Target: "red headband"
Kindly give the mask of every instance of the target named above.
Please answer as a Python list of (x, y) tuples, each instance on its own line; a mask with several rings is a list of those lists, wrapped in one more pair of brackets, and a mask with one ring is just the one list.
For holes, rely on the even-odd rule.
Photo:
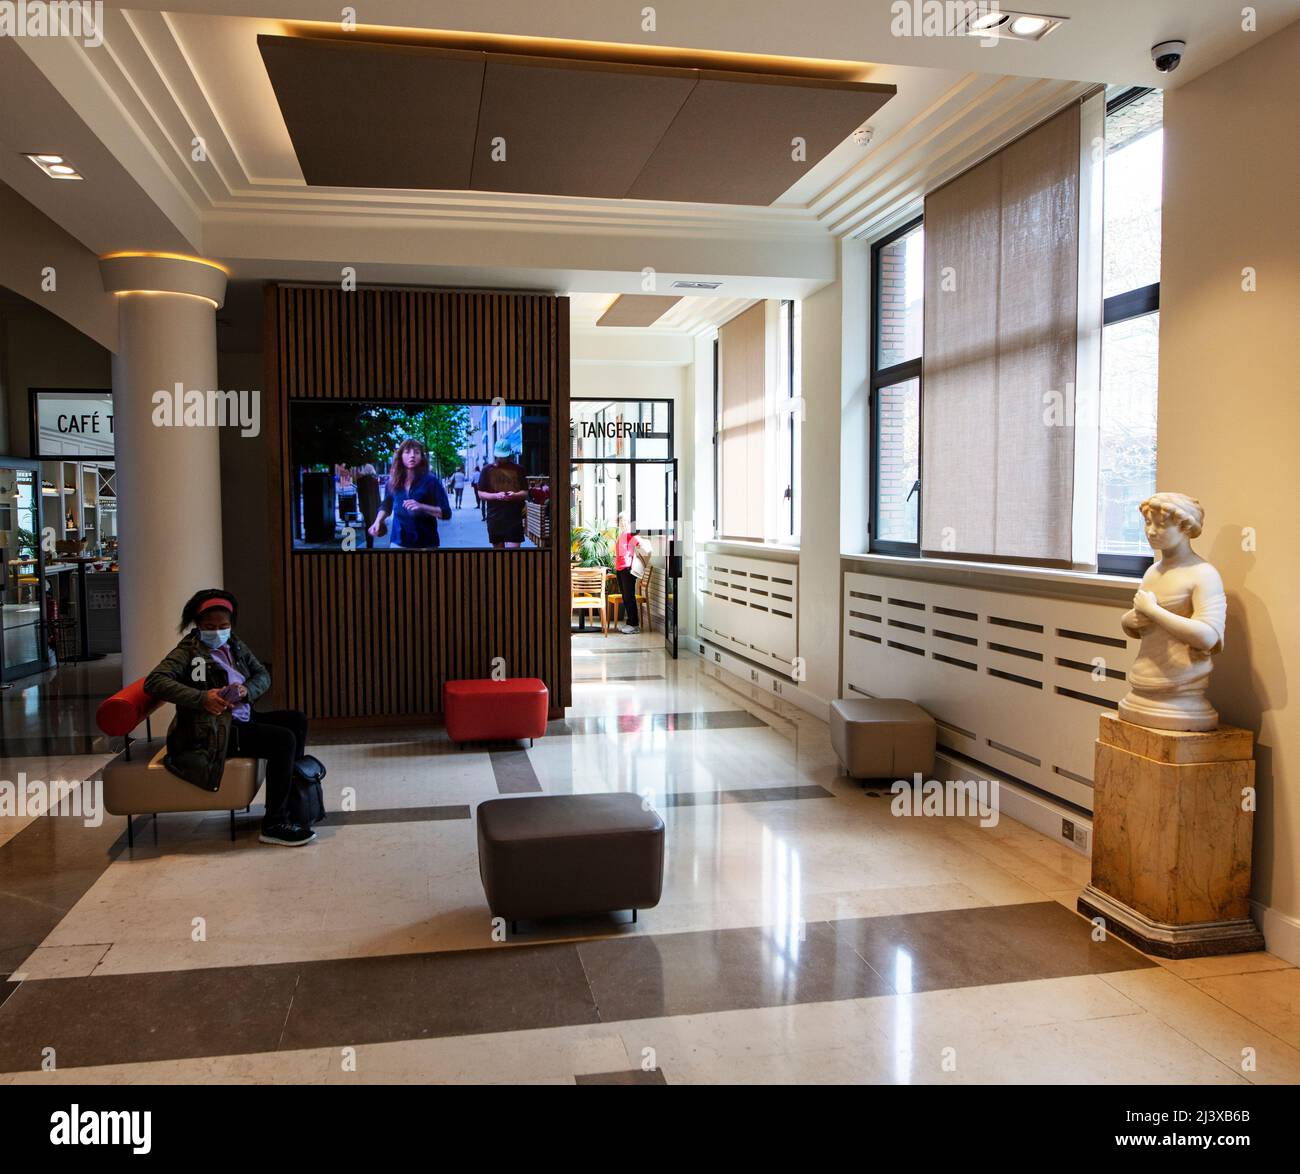
[(233, 615), (235, 609), (233, 603), (228, 599), (221, 597), (213, 597), (200, 604), (196, 612), (196, 616), (201, 615), (207, 610), (214, 608), (221, 608), (228, 611)]

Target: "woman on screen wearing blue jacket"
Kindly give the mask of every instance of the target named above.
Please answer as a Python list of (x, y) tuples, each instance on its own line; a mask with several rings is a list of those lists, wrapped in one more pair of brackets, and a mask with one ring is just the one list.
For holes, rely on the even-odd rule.
[(368, 532), (375, 537), (383, 535), (386, 518), (392, 517), (393, 529), (389, 544), (391, 549), (436, 549), (439, 545), (437, 519), (451, 516), (450, 502), (442, 481), (430, 471), (426, 450), (420, 441), (408, 438), (397, 448), (388, 479), (387, 494)]

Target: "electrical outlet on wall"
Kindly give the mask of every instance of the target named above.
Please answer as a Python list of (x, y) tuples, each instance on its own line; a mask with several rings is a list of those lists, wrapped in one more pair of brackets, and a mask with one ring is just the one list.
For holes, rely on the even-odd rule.
[(751, 668), (750, 674), (752, 682), (757, 682), (759, 678), (757, 670)]
[(1086, 853), (1090, 853), (1090, 841), (1091, 835), (1089, 829), (1081, 825), (1076, 825), (1074, 831), (1073, 841), (1080, 850)]
[(1075, 826), (1072, 820), (1062, 819), (1061, 836), (1073, 843), (1075, 839)]
[(782, 692), (781, 681), (773, 679), (772, 684), (772, 688), (774, 693), (779, 695)]

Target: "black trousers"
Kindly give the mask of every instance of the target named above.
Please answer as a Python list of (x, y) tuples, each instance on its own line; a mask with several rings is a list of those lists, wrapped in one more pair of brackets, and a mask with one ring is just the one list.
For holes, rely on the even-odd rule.
[(249, 722), (233, 721), (226, 754), (267, 760), (265, 823), (269, 825), (284, 821), (288, 816), (294, 764), (305, 752), (308, 719), (301, 711), (292, 710), (259, 712), (251, 709)]
[(639, 627), (640, 618), (636, 595), (637, 579), (629, 568), (616, 571), (619, 583), (627, 624), (634, 627)]

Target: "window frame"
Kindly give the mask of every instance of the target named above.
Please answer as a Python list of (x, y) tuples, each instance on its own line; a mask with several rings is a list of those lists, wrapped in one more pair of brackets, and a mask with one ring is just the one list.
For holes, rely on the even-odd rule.
[(712, 383), (712, 463), (713, 483), (712, 502), (713, 506), (712, 533), (713, 540), (719, 540), (720, 454), (719, 440), (720, 420), (720, 337), (715, 333), (712, 342), (712, 358), (713, 362)]
[(800, 317), (796, 300), (782, 299), (778, 308), (778, 329), (784, 333), (788, 367), (778, 388), (772, 411), (778, 425), (777, 444), (788, 444), (788, 452), (784, 456), (789, 483), (775, 504), (781, 525), (776, 541), (781, 544), (797, 545), (799, 541), (800, 522), (798, 510), (801, 467), (801, 432), (802, 400), (800, 394), (800, 375), (797, 369), (801, 354), (797, 346)]
[[(638, 517), (636, 510), (636, 467), (643, 465), (672, 466), (676, 463), (675, 426), (675, 401), (668, 397), (622, 398), (614, 396), (577, 396), (570, 399), (570, 405), (582, 403), (604, 403), (612, 406), (631, 404), (638, 404), (637, 423), (643, 423), (642, 410), (647, 405), (664, 404), (667, 408), (667, 433), (649, 433), (644, 439), (667, 439), (667, 457), (637, 457), (635, 446), (637, 438), (635, 434), (628, 437), (627, 455), (622, 457), (606, 455), (573, 456), (572, 443), (567, 457), (571, 481), (573, 467), (577, 465), (591, 465), (596, 467), (597, 484), (604, 484), (608, 466), (627, 467), (630, 471), (626, 488), (624, 504), (635, 524)], [(672, 529), (646, 528), (637, 532), (647, 535), (657, 536), (672, 534)], [(603, 422), (605, 414), (603, 410), (596, 418)], [(671, 509), (671, 499), (667, 508)]]
[[(923, 482), (917, 491), (918, 503), (917, 540), (913, 543), (879, 539), (879, 469), (877, 442), (879, 434), (879, 390), (913, 379), (917, 380), (919, 412), (917, 454), (919, 471), (924, 445), (924, 382), (922, 373), (924, 353), (924, 330), (922, 334), (922, 353), (915, 358), (884, 368), (878, 367), (880, 326), (880, 256), (885, 248), (924, 225), (924, 212), (873, 243), (871, 247), (871, 295), (869, 410), (868, 456), (870, 467), (868, 534), (868, 552), (879, 554), (920, 558), (920, 523), (924, 491)], [(923, 288), (922, 300), (923, 314), (925, 292)]]
[[(1160, 283), (1160, 281), (1113, 295), (1103, 301), (1103, 332), (1106, 327), (1160, 312)], [(1140, 578), (1154, 562), (1154, 556), (1106, 554), (1098, 550), (1096, 554), (1097, 573)], [(1156, 87), (1132, 86), (1107, 101), (1105, 113), (1106, 118), (1154, 92)], [(1100, 509), (1100, 484), (1098, 504)]]

